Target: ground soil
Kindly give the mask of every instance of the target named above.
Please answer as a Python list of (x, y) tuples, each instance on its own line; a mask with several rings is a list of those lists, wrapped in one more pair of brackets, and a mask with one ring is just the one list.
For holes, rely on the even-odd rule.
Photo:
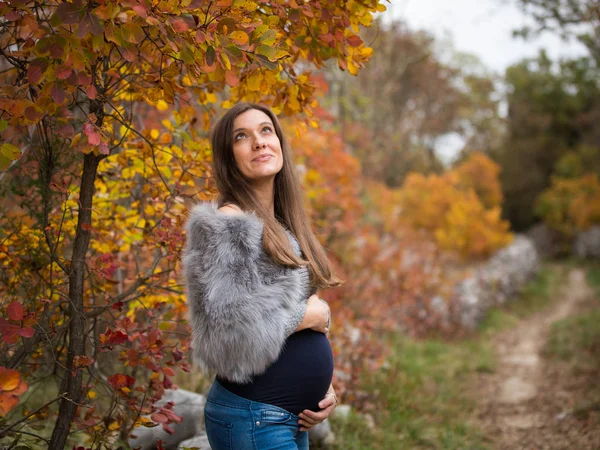
[(490, 446), (497, 450), (600, 450), (600, 419), (597, 412), (582, 416), (576, 413), (578, 405), (584, 404), (591, 385), (597, 385), (600, 380), (591, 380), (589, 374), (575, 374), (568, 364), (544, 356), (543, 350), (552, 323), (584, 310), (594, 294), (586, 283), (584, 270), (571, 268), (568, 275), (568, 282), (560, 288), (558, 299), (545, 309), (522, 321), (515, 327), (500, 333), (493, 338), (493, 345), (498, 357), (498, 364), (495, 372), (478, 374), (471, 385), (472, 395), (477, 404), (473, 421), (490, 439)]

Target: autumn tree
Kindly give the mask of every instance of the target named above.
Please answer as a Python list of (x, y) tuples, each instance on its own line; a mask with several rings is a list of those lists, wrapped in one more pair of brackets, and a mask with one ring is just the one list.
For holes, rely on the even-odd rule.
[(374, 51), (372, 62), (356, 78), (337, 71), (324, 72), (330, 85), (327, 106), (338, 119), (338, 126), (350, 151), (360, 159), (366, 177), (384, 181), (388, 186), (399, 187), (409, 172), (443, 172), (443, 165), (438, 153), (440, 139), (455, 132), (463, 138), (469, 151), (487, 151), (491, 143), (498, 140), (497, 112), (498, 100), (494, 98), (494, 83), (474, 57), (455, 53), (451, 48), (440, 51), (440, 43), (427, 33), (410, 29), (404, 22), (396, 20), (389, 23), (379, 21), (364, 33), (364, 40), (372, 44)]
[(536, 27), (528, 26), (516, 31), (516, 34), (528, 38), (549, 30), (557, 32), (564, 38), (575, 37), (587, 47), (591, 54), (596, 60), (600, 60), (600, 43), (598, 39), (600, 31), (600, 7), (597, 1), (593, 0), (518, 0), (518, 3), (526, 14), (532, 17), (535, 21)]
[[(494, 158), (502, 168), (501, 180), (506, 200), (505, 213), (515, 229), (521, 230), (535, 223), (534, 204), (538, 195), (550, 185), (553, 172), (558, 161), (568, 153), (594, 154), (594, 148), (598, 148), (599, 131), (596, 124), (600, 118), (600, 71), (593, 59), (586, 57), (554, 63), (543, 51), (537, 58), (527, 59), (507, 69), (506, 78), (509, 88), (508, 99), (507, 138), (494, 154)], [(594, 159), (589, 156), (585, 156), (586, 162)], [(595, 167), (591, 164), (588, 169)]]
[(169, 431), (169, 423), (179, 420), (168, 407), (157, 408), (153, 405), (172, 384), (176, 368), (189, 370), (182, 290), (177, 271), (186, 197), (209, 198), (214, 194), (206, 134), (215, 108), (241, 100), (266, 102), (282, 115), (303, 112), (310, 119), (316, 106), (311, 71), (331, 59), (352, 73), (363, 67), (371, 52), (358, 36), (359, 28), (370, 25), (373, 13), (385, 9), (377, 1), (323, 2), (221, 0), (214, 2), (76, 1), (70, 2), (14, 0), (0, 4), (1, 105), (0, 122), (3, 143), (0, 149), (1, 186), (3, 197), (0, 234), (2, 312), (0, 354), (0, 439), (63, 450), (68, 442), (111, 448), (123, 442), (135, 426), (153, 421)]

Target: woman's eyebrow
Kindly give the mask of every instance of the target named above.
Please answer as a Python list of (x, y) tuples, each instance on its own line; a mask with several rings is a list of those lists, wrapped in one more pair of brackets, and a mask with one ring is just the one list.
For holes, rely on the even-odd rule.
[[(270, 125), (268, 126), (273, 126), (272, 122), (268, 122), (264, 121), (266, 122), (262, 122), (257, 126)], [(233, 130), (233, 133), (235, 133), (239, 131), (244, 131), (247, 129), (242, 127)]]

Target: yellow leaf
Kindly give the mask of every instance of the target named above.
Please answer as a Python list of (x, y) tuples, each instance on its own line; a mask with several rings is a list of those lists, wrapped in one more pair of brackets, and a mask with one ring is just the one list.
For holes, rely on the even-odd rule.
[(169, 107), (168, 103), (161, 99), (158, 101), (156, 106), (159, 111), (164, 111), (168, 109)]
[(261, 77), (260, 73), (254, 73), (246, 79), (246, 84), (249, 90), (252, 91), (258, 91), (260, 88), (261, 81), (262, 77)]
[(155, 140), (159, 137), (159, 131), (156, 129), (152, 129), (150, 133), (151, 138)]
[(239, 45), (244, 45), (249, 42), (249, 38), (248, 35), (244, 32), (239, 30), (232, 33), (231, 33), (230, 37), (232, 41)]
[(221, 59), (224, 65), (227, 69), (227, 70), (231, 70), (231, 65), (230, 61), (228, 57), (225, 53), (221, 53)]
[(96, 398), (96, 394), (97, 395), (95, 391), (94, 391), (91, 390), (87, 392), (87, 396), (91, 399), (92, 399)]

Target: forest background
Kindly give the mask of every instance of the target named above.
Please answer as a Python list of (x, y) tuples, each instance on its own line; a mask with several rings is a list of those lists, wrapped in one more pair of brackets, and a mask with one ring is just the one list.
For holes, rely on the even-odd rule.
[[(330, 303), (335, 319), (331, 337), (336, 359), (335, 385), (343, 401), (368, 410), (370, 401), (360, 392), (358, 376), (363, 368), (378, 369), (388, 356), (380, 334), (390, 329), (416, 336), (434, 332), (450, 336), (463, 333), (456, 323), (441, 321), (430, 300), (445, 297), (452, 312), (452, 287), (518, 233), (541, 221), (557, 233), (566, 254), (576, 233), (600, 221), (600, 85), (600, 12), (594, 2), (580, 2), (580, 7), (556, 9), (559, 0), (521, 0), (540, 27), (577, 35), (590, 51), (582, 58), (551, 61), (545, 53), (510, 67), (501, 78), (490, 73), (471, 55), (456, 54), (450, 59), (439, 56), (434, 37), (395, 21), (384, 21), (385, 1), (321, 2), (226, 0), (64, 2), (15, 0), (0, 4), (0, 132), (3, 140), (0, 149), (0, 315), (0, 440), (27, 446), (117, 448), (138, 425), (168, 427), (179, 420), (169, 407), (154, 405), (173, 384), (200, 390), (206, 382), (194, 374), (188, 359), (189, 340), (180, 270), (183, 224), (191, 202), (215, 198), (208, 134), (215, 117), (239, 100), (267, 103), (281, 116), (292, 143), (315, 233), (326, 247), (345, 286), (322, 294)], [(439, 138), (457, 132), (466, 142), (456, 162), (447, 167), (435, 153)]]

